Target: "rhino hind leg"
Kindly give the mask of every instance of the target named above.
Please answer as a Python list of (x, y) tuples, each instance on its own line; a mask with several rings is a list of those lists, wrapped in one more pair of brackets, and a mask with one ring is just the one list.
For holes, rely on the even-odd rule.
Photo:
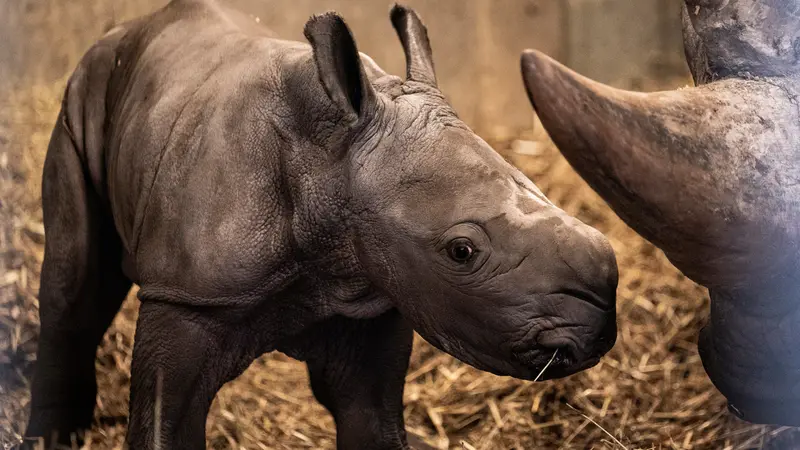
[(43, 175), (43, 204), (47, 241), (42, 269), (39, 299), (41, 328), (35, 371), (32, 383), (31, 413), (26, 432), (28, 438), (42, 438), (68, 444), (91, 425), (97, 392), (95, 369), (96, 349), (132, 285), (121, 269), (122, 245), (111, 221), (102, 211), (100, 198), (86, 182), (81, 162), (60, 117), (51, 139)]
[[(309, 351), (303, 358), (307, 360), (312, 390), (318, 401), (330, 411), (336, 421), (337, 437), (337, 449), (342, 450), (367, 448), (374, 449), (409, 449), (404, 426), (402, 399), (406, 373), (412, 346), (413, 331), (397, 311), (392, 310), (374, 319), (357, 320), (338, 317), (318, 326), (314, 331), (314, 338)], [(415, 449), (427, 448), (415, 442)]]

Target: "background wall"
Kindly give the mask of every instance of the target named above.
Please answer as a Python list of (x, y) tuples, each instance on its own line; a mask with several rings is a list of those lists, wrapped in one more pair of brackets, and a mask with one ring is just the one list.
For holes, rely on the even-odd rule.
[[(441, 87), (463, 119), (481, 134), (496, 137), (511, 137), (531, 126), (532, 112), (524, 92), (519, 67), (519, 57), (524, 48), (535, 48), (545, 52), (585, 75), (616, 86), (644, 90), (674, 78), (688, 78), (684, 61), (679, 17), (680, 1), (671, 0), (407, 0), (407, 4), (416, 8), (428, 26)], [(46, 81), (60, 77), (72, 70), (78, 57), (112, 24), (150, 11), (164, 4), (164, 0), (67, 2), (54, 9), (55, 0), (0, 2), (0, 38), (4, 44), (0, 49), (0, 77), (39, 77)], [(389, 0), (229, 0), (286, 39), (303, 40), (302, 27), (310, 15), (332, 9), (341, 12), (353, 30), (360, 50), (370, 55), (390, 73), (404, 74), (403, 53), (388, 19)]]

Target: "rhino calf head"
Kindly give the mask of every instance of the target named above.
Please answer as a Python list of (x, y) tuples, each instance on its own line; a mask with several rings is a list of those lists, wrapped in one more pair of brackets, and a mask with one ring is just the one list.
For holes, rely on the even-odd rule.
[(602, 234), (553, 206), (535, 185), (460, 121), (437, 87), (432, 55), (425, 29), (416, 15), (397, 8), (391, 16), (407, 57), (407, 81), (385, 75), (370, 83), (346, 28), (329, 16), (309, 25), (306, 32), (313, 45), (317, 41), (316, 26), (333, 27), (336, 47), (314, 45), (320, 76), (331, 99), (352, 124), (353, 136), (348, 152), (352, 221), (359, 259), (372, 280), (393, 302), (419, 333), (437, 347), (478, 368), (498, 374), (533, 380), (556, 351), (556, 358), (544, 378), (561, 377), (592, 366), (612, 347), (616, 337), (615, 304), (617, 269), (612, 249)]

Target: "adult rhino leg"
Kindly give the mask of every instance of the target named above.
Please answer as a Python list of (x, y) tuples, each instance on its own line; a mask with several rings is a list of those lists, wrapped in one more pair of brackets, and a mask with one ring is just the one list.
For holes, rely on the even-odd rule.
[(32, 384), (31, 413), (25, 436), (32, 438), (44, 438), (48, 443), (55, 435), (55, 441), (69, 444), (77, 433), (91, 426), (97, 391), (95, 372), (96, 349), (132, 285), (121, 270), (122, 245), (111, 220), (103, 213), (99, 196), (86, 181), (82, 165), (65, 124), (63, 113), (59, 118), (50, 143), (43, 173), (43, 208), (46, 242), (39, 297), (41, 330), (39, 340), (36, 366)]
[(358, 320), (339, 317), (332, 319), (314, 329), (313, 349), (306, 355), (312, 389), (315, 396), (333, 415), (337, 429), (337, 449), (344, 450), (368, 448), (373, 449), (409, 449), (404, 426), (402, 399), (406, 373), (412, 346), (413, 331), (397, 311), (393, 310), (373, 319)]
[(704, 366), (711, 380), (728, 400), (730, 410), (740, 418), (751, 422), (793, 426), (800, 426), (800, 348), (797, 344), (798, 331), (800, 327), (800, 307), (794, 287), (798, 284), (794, 276), (784, 277), (775, 277), (769, 280), (774, 287), (766, 285), (757, 286), (741, 298), (711, 289), (711, 308), (710, 319), (701, 331), (698, 348)]
[(205, 430), (206, 420), (212, 400), (222, 385), (240, 375), (257, 355), (256, 344), (237, 324), (215, 318), (214, 311), (205, 308), (201, 311), (194, 308), (142, 299), (136, 332), (132, 366), (130, 417), (127, 441), (130, 449), (205, 449)]

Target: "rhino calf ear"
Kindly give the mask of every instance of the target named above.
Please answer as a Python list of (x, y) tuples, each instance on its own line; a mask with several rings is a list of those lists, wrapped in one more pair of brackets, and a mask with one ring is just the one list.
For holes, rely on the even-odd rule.
[(437, 85), (432, 52), (426, 28), (420, 18), (414, 10), (396, 3), (390, 11), (390, 19), (401, 42), (406, 58), (406, 71), (408, 80), (420, 82), (433, 87)]
[(344, 115), (348, 123), (352, 125), (364, 116), (367, 108), (373, 98), (373, 91), (365, 72), (353, 36), (342, 18), (336, 13), (331, 12), (314, 16), (305, 24), (304, 34), (312, 47), (319, 78), (329, 98)]

